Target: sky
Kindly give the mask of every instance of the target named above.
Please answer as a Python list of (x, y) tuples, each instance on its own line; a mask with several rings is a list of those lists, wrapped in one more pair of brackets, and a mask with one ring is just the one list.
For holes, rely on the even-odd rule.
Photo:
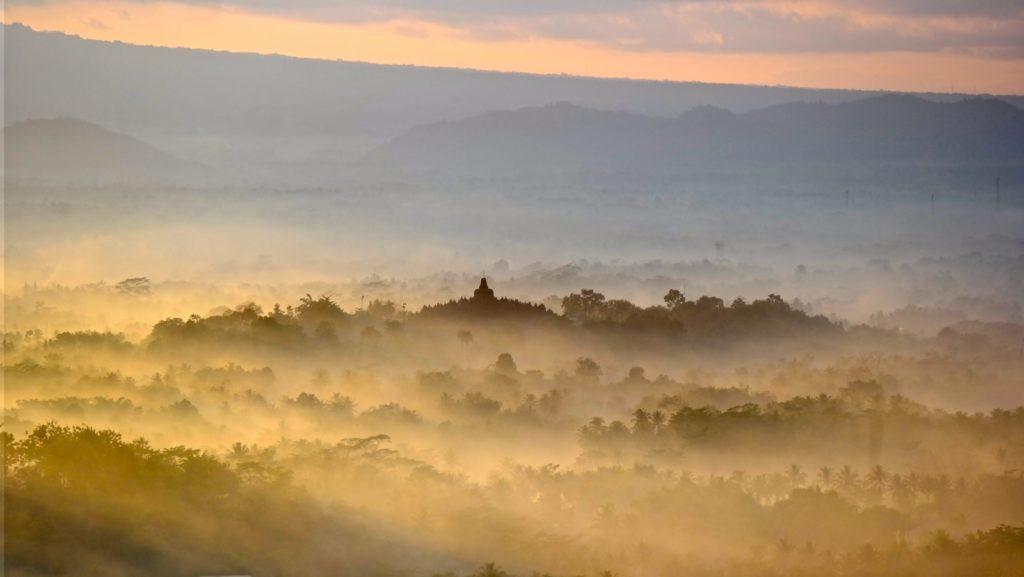
[(1005, 94), (1024, 94), (1024, 0), (520, 0), (516, 1), (472, 0), (7, 0), (3, 20), (90, 38), (139, 44), (281, 54), (303, 57), (554, 74), (795, 86)]

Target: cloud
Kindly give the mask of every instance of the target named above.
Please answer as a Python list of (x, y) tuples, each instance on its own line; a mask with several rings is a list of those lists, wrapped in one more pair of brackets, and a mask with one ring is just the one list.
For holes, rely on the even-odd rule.
[(915, 15), (977, 17), (997, 18), (1020, 17), (1024, 12), (1024, 3), (1020, 0), (880, 0), (876, 1), (868, 0), (861, 0), (853, 3), (863, 8), (873, 8), (877, 10), (892, 13)]
[(96, 18), (82, 18), (82, 23), (92, 29), (97, 30), (109, 30), (109, 26), (102, 21)]
[[(781, 5), (812, 7), (826, 5), (837, 9), (893, 15), (975, 17), (994, 19), (1013, 18), (1024, 16), (1024, 2), (1020, 0), (715, 0), (519, 0), (512, 2), (503, 0), (176, 0), (181, 3), (210, 7), (227, 6), (285, 15), (343, 20), (393, 18), (411, 15), (461, 21), (512, 17), (545, 16), (560, 14), (590, 15), (614, 13), (627, 13), (654, 6), (726, 8), (760, 5)], [(8, 4), (58, 4), (67, 0), (8, 0)], [(133, 0), (140, 3), (157, 3), (165, 0)]]
[(740, 53), (807, 53), (958, 52), (1005, 57), (1024, 53), (1024, 19), (992, 20), (981, 18), (923, 17), (907, 18), (830, 10), (805, 11), (763, 3), (758, 5), (654, 6), (637, 10), (627, 15), (597, 16), (568, 15), (546, 17), (520, 26), (522, 30), (553, 37), (573, 38), (614, 45), (620, 49)]
[[(412, 20), (432, 22), (461, 30), (466, 35), (481, 41), (539, 38), (583, 41), (625, 50), (646, 51), (785, 54), (790, 53), (950, 52), (995, 58), (1024, 57), (1024, 0), (520, 0), (513, 2), (493, 0), (175, 0), (180, 4), (241, 9), (298, 20), (352, 24)], [(58, 4), (66, 0), (8, 0), (8, 4)], [(157, 0), (127, 0), (151, 4)]]

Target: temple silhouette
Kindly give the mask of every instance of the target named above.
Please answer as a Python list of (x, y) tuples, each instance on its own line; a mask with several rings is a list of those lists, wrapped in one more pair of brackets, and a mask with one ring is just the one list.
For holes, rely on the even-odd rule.
[(494, 291), (488, 287), (486, 277), (482, 278), (481, 279), (479, 287), (474, 291), (474, 300), (485, 301), (491, 301), (495, 300)]
[(548, 318), (557, 319), (561, 318), (543, 305), (503, 297), (499, 298), (495, 296), (494, 290), (489, 287), (486, 277), (480, 279), (479, 286), (474, 292), (472, 297), (464, 297), (444, 303), (424, 306), (419, 314), (431, 317), (443, 317), (465, 319), (483, 319), (495, 317), (500, 317), (506, 319), (527, 319)]

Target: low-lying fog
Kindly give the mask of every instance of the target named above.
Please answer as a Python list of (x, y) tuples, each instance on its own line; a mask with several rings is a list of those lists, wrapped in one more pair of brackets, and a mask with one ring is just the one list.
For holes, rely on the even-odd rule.
[[(474, 191), (383, 191), (235, 190), (9, 187), (7, 194), (5, 421), (8, 475), (8, 562), (13, 574), (77, 573), (76, 567), (93, 565), (103, 574), (337, 574), (519, 574), (718, 575), (790, 570), (817, 575), (896, 570), (931, 576), (950, 567), (936, 551), (947, 546), (964, 569), (1016, 567), (1013, 539), (1024, 515), (1020, 471), (1024, 465), (1023, 368), (1021, 207), (978, 197), (896, 200), (835, 191), (761, 194), (695, 190), (644, 196), (616, 191), (517, 196), (489, 183)], [(420, 308), (472, 295), (483, 276), (500, 297), (544, 304), (549, 309), (501, 309)], [(66, 425), (116, 431), (114, 438)], [(141, 522), (158, 534), (136, 533)]]
[[(295, 71), (325, 93), (284, 90), (292, 61), (106, 45), (7, 27), (25, 53), (13, 55), (15, 124), (5, 128), (4, 269), (4, 562), (10, 576), (367, 575), (386, 577), (1020, 576), (1024, 567), (1024, 116), (1010, 101), (809, 91), (553, 79), (481, 74), (307, 62)], [(170, 70), (203, 90), (161, 92)], [(542, 95), (578, 98), (575, 104), (536, 102)], [(779, 104), (786, 95), (819, 101)]]

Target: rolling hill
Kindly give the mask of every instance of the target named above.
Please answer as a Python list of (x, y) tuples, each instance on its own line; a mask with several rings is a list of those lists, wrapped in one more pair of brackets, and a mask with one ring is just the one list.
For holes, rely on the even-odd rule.
[(95, 183), (100, 182), (160, 182), (177, 181), (203, 175), (204, 167), (175, 157), (138, 139), (106, 129), (90, 122), (72, 118), (26, 120), (7, 127), (3, 130), (5, 168), (7, 179), (53, 182)]
[[(671, 119), (696, 106), (713, 105), (738, 113), (796, 101), (839, 103), (862, 99), (880, 92), (680, 82), (643, 81), (372, 64), (176, 48), (165, 48), (96, 41), (10, 24), (4, 26), (5, 104), (6, 122), (61, 116), (84, 118), (143, 139), (177, 155), (212, 165), (235, 164), (257, 169), (279, 163), (282, 167), (294, 161), (313, 163), (328, 165), (353, 160), (416, 126), (478, 115), (497, 110), (513, 110), (562, 101), (597, 110), (619, 110)], [(930, 94), (922, 96), (938, 101), (959, 100), (963, 95)], [(1024, 97), (1007, 97), (1020, 107)]]
[(751, 166), (835, 164), (866, 166), (899, 165), (1019, 165), (1024, 164), (1024, 111), (997, 99), (968, 99), (953, 103), (939, 103), (908, 95), (884, 95), (846, 103), (835, 104), (796, 102), (740, 113), (709, 106), (696, 107), (676, 118), (667, 119), (624, 112), (597, 111), (566, 103), (481, 114), (471, 118), (421, 126), (373, 151), (368, 160), (384, 166), (476, 172), (606, 170), (629, 171), (669, 171), (696, 166), (728, 170)]

